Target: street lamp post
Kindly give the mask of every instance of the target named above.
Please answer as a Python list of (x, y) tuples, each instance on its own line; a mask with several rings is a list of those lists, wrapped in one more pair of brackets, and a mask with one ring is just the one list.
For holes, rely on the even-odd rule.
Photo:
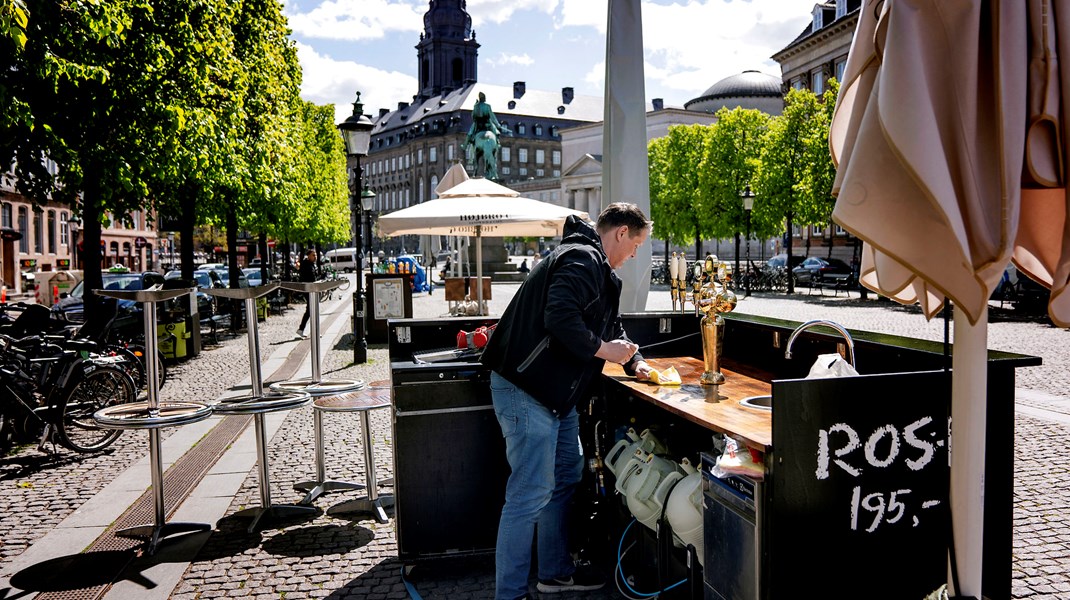
[(71, 256), (71, 270), (79, 270), (78, 261), (78, 248), (80, 228), (80, 220), (78, 219), (72, 218), (68, 220), (68, 226), (71, 238), (71, 244), (70, 248)]
[(363, 105), (360, 101), (360, 92), (358, 91), (351, 116), (337, 126), (341, 133), (345, 144), (347, 156), (352, 159), (355, 176), (355, 184), (351, 189), (351, 210), (356, 212), (354, 222), (355, 246), (358, 250), (357, 280), (356, 290), (353, 295), (354, 309), (353, 326), (354, 348), (354, 363), (362, 364), (367, 362), (367, 343), (365, 335), (366, 321), (366, 301), (363, 288), (363, 247), (361, 226), (362, 198), (358, 197), (362, 189), (363, 170), (360, 164), (361, 157), (367, 155), (370, 145), (372, 122), (363, 113)]
[[(742, 195), (743, 205), (745, 213), (746, 233), (745, 243), (746, 241), (745, 258), (746, 264), (744, 268), (744, 273), (749, 273), (750, 265), (750, 253), (749, 240), (751, 232), (751, 214), (754, 202), (754, 195), (749, 185), (747, 185)], [(750, 294), (751, 278), (749, 275), (744, 278), (745, 286), (745, 296), (749, 297)]]
[(374, 206), (376, 194), (365, 185), (360, 195), (361, 213), (361, 220), (358, 220), (358, 226), (363, 232), (363, 244), (358, 250), (362, 257), (365, 256), (369, 257), (369, 265), (371, 268), (372, 232), (371, 225), (372, 213)]

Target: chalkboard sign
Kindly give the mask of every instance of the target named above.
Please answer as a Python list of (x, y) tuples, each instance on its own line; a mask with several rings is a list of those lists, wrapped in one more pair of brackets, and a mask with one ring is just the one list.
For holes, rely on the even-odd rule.
[(940, 371), (841, 378), (779, 381), (773, 382), (773, 410), (774, 482), (770, 509), (768, 572), (763, 574), (772, 598), (800, 597), (807, 595), (897, 599), (922, 598), (946, 581), (948, 522), (949, 431), (950, 375)]

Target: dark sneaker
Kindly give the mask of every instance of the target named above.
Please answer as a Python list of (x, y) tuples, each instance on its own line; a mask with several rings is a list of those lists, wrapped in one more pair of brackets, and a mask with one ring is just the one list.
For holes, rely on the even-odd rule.
[(583, 564), (569, 577), (538, 581), (537, 590), (543, 593), (559, 593), (573, 591), (591, 591), (601, 589), (606, 583), (603, 577), (589, 566)]

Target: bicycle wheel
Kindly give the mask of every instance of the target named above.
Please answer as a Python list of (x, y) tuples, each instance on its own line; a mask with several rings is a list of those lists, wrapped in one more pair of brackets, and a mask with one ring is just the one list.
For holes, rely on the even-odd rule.
[[(135, 378), (134, 373), (129, 373), (134, 380), (140, 390), (147, 390), (146, 369), (146, 352), (144, 348), (141, 344), (130, 344), (127, 349), (137, 361), (137, 375)], [(157, 370), (158, 390), (162, 389), (167, 379), (167, 367), (162, 353), (157, 350)]]
[(342, 282), (342, 284), (336, 289), (340, 292), (348, 290), (351, 285), (351, 282), (349, 278), (344, 276), (339, 277)]
[(58, 431), (61, 444), (74, 451), (84, 453), (99, 451), (111, 445), (122, 434), (121, 430), (101, 428), (92, 417), (96, 411), (108, 406), (136, 401), (136, 391), (134, 382), (124, 371), (118, 368), (103, 366), (85, 374), (71, 390), (59, 406)]

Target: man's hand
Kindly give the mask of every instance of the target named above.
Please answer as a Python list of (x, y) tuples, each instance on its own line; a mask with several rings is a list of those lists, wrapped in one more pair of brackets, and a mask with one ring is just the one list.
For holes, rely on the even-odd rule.
[(640, 361), (636, 364), (635, 371), (635, 375), (637, 380), (644, 381), (649, 380), (653, 369), (644, 361)]
[(617, 339), (609, 342), (602, 342), (600, 347), (595, 356), (614, 363), (623, 364), (627, 362), (638, 350), (638, 345), (624, 340)]

